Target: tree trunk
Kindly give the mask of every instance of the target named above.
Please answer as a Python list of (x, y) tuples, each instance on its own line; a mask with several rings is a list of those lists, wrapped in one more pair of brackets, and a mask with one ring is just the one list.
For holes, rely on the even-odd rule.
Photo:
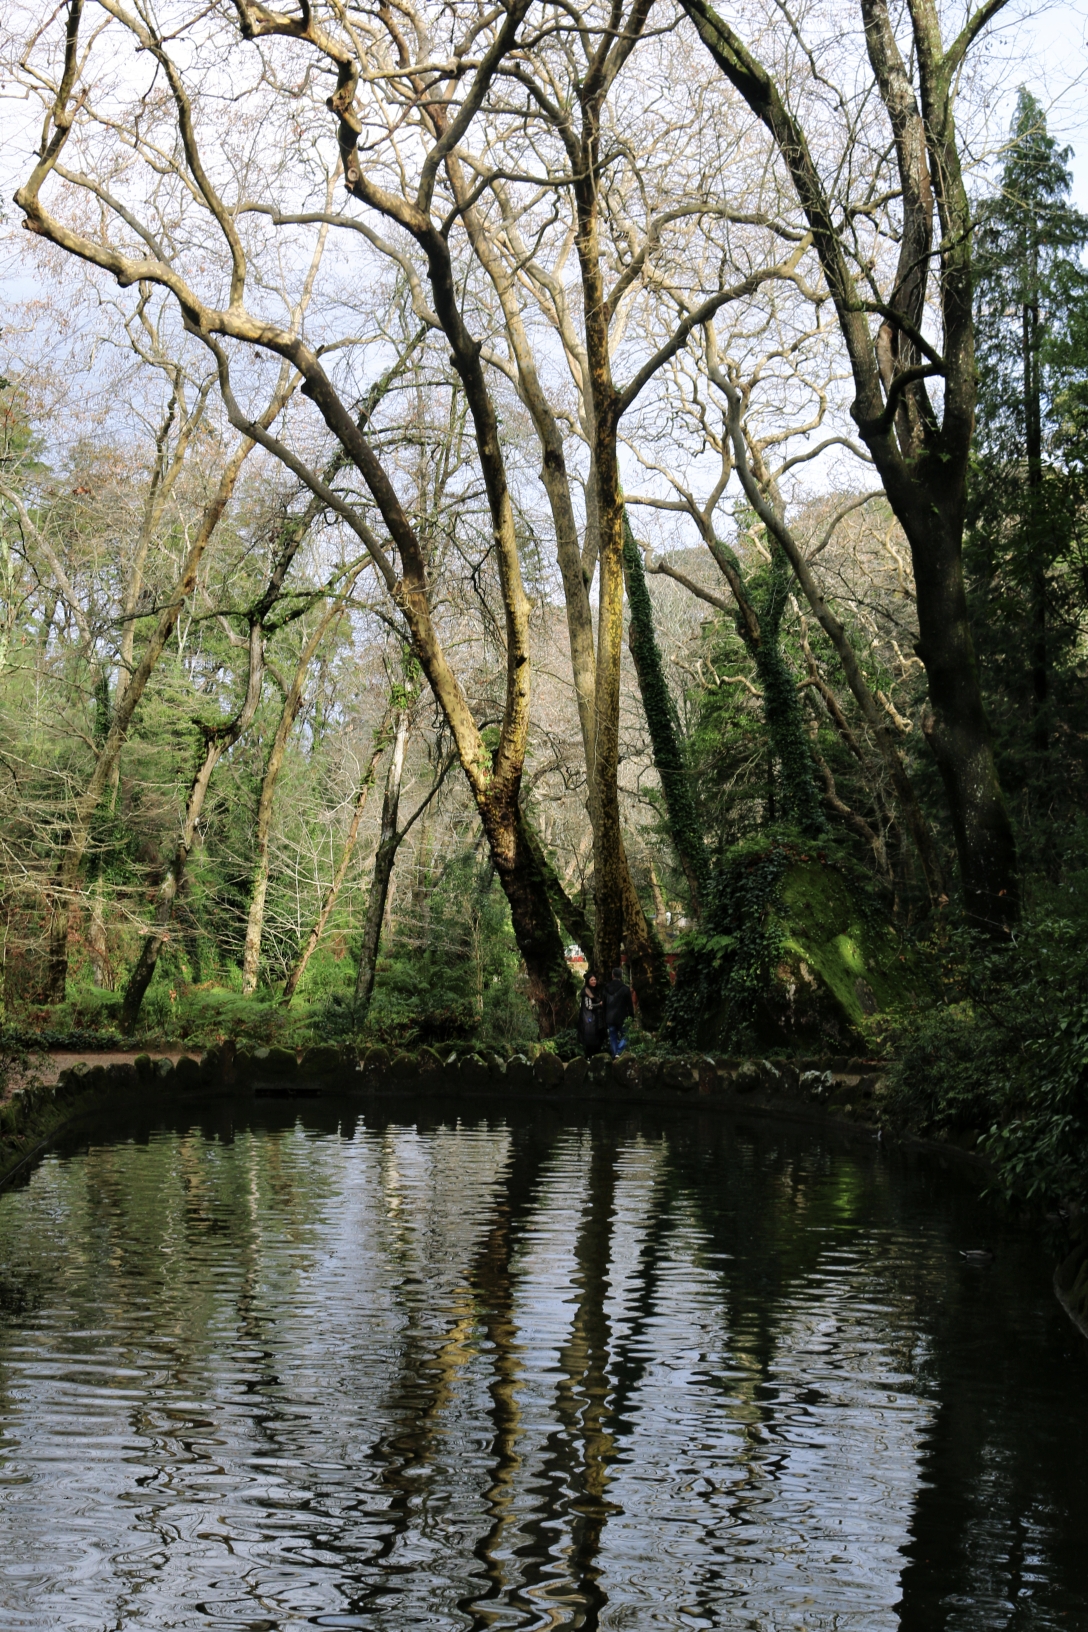
[[(640, 1021), (649, 1030), (654, 1030), (663, 1021), (670, 987), (667, 964), (663, 947), (655, 929), (647, 919), (633, 881), (622, 840), (619, 873), (623, 913), (624, 938), (629, 978), (637, 998)], [(608, 977), (610, 966), (602, 970)]]
[(256, 989), (268, 883), (268, 864), (271, 826), (276, 786), (285, 759), (290, 733), (302, 704), (305, 678), (310, 664), (330, 626), (341, 614), (361, 566), (347, 580), (336, 599), (321, 618), (302, 649), (294, 677), (287, 694), (262, 781), (255, 827), (255, 856), (243, 959), (242, 993), (249, 996)]
[(398, 829), (399, 803), (409, 726), (408, 710), (400, 710), (396, 717), (393, 749), (384, 793), (379, 843), (375, 858), (360, 952), (355, 990), (355, 1022), (359, 1028), (365, 1023), (371, 1000), (387, 896), (397, 852), (404, 835)]
[[(549, 501), (555, 533), (557, 559), (563, 583), (572, 669), (587, 775), (587, 810), (593, 835), (595, 858), (605, 851), (611, 858), (606, 886), (615, 900), (629, 953), (633, 952), (646, 982), (665, 966), (655, 952), (629, 876), (621, 879), (618, 801), (604, 815), (614, 837), (599, 841), (600, 814), (597, 727), (599, 705), (593, 623), (589, 594), (600, 551), (597, 457), (591, 445), (589, 478), (586, 488), (585, 546), (580, 551), (562, 430), (541, 385), (517, 297), (515, 278), (495, 249), (475, 209), (469, 203), (462, 217), (478, 258), (492, 280), (501, 303), (510, 345), (517, 365), (519, 393), (530, 412), (542, 449), (542, 479)], [(470, 193), (456, 161), (450, 161), (450, 179), (459, 202)], [(645, 990), (644, 1019), (663, 1006), (665, 990), (656, 997)], [(592, 417), (595, 401), (583, 391), (584, 410)], [(591, 217), (595, 217), (595, 202), (585, 200)], [(592, 946), (579, 940), (588, 957)]]
[(289, 735), (302, 704), (302, 684), (309, 657), (301, 664), (286, 698), (263, 776), (255, 827), (255, 853), (243, 956), (242, 995), (251, 995), (257, 986), (268, 884), (270, 836), (276, 786), (285, 757)]
[(290, 1004), (306, 967), (318, 945), (341, 889), (356, 845), (362, 818), (375, 778), (377, 765), (388, 741), (386, 720), (376, 735), (369, 763), (361, 780), (349, 829), (332, 881), (323, 901), (317, 918), (303, 948), (287, 976), (281, 998), (284, 1005)]
[(540, 840), (523, 810), (520, 815), (520, 838), (532, 855), (546, 884), (552, 909), (557, 920), (578, 947), (588, 956), (593, 946), (592, 928), (581, 905), (571, 899), (547, 857)]
[(576, 1012), (576, 994), (549, 895), (548, 880), (532, 847), (525, 842), (517, 805), (488, 809), (484, 818), (495, 867), (510, 907), (512, 924), (526, 968), (530, 1000), (533, 1005), (541, 1037), (548, 1038), (573, 1023)]
[(995, 768), (991, 737), (983, 707), (963, 581), (959, 531), (946, 532), (931, 511), (926, 551), (915, 550), (920, 639), (917, 650), (927, 670), (930, 710), (922, 721), (926, 739), (935, 755), (945, 789), (957, 850), (968, 920), (988, 934), (1004, 934), (1020, 913), (1015, 839)]
[(642, 557), (625, 511), (624, 563), (628, 600), (631, 612), (628, 639), (642, 700), (669, 821), (670, 834), (688, 883), (693, 915), (699, 919), (709, 886), (710, 868), (680, 736), (680, 726), (668, 687), (654, 629), (652, 605), (645, 580)]
[[(1042, 755), (1049, 750), (1049, 736), (1046, 714), (1049, 690), (1047, 615), (1047, 576), (1040, 532), (1040, 501), (1043, 478), (1042, 457), (1042, 414), (1039, 345), (1039, 309), (1036, 298), (1022, 307), (1022, 332), (1026, 449), (1028, 473), (1028, 524), (1032, 534), (1032, 566), (1030, 574), (1030, 659), (1032, 686), (1032, 734), (1034, 747)], [(1034, 292), (1038, 282), (1038, 254), (1034, 244), (1030, 272)]]

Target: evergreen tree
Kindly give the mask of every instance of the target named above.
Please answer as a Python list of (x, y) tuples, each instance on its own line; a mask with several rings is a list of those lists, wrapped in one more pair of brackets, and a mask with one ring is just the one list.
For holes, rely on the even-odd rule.
[(1088, 219), (1070, 205), (1069, 148), (1060, 148), (1048, 131), (1045, 112), (1030, 91), (1020, 89), (999, 189), (980, 211), (976, 248), (976, 337), (979, 380), (976, 450), (972, 479), (968, 560), (978, 645), (1009, 786), (1035, 807), (1026, 817), (1052, 807), (1055, 786), (1066, 782), (1065, 770), (1052, 763), (1054, 733), (1072, 699), (1065, 684), (1084, 606), (1083, 578), (1071, 579), (1067, 569), (1077, 543), (1085, 495), (1085, 465), (1078, 452), (1079, 425), (1088, 423), (1076, 391), (1088, 357), (1088, 282), (1079, 257), (1088, 239)]

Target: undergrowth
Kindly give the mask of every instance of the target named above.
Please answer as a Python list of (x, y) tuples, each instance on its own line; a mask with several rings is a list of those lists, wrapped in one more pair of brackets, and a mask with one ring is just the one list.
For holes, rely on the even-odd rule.
[(1088, 1204), (1088, 871), (1082, 871), (1058, 887), (1048, 888), (1009, 943), (996, 945), (967, 930), (948, 933), (939, 952), (943, 1002), (924, 1015), (911, 1017), (890, 1030), (894, 1058), (889, 1077), (889, 1110), (900, 1124), (922, 1134), (962, 1134), (992, 1161), (997, 1189), (1009, 1200), (1051, 1211), (1076, 1211)]

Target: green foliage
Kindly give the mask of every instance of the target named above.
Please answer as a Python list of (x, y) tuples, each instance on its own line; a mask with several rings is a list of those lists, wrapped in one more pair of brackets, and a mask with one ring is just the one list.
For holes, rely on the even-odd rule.
[(1032, 94), (1021, 89), (1000, 189), (980, 207), (976, 260), (976, 325), (979, 384), (976, 443), (970, 477), (965, 555), (974, 630), (989, 717), (995, 730), (1002, 781), (1019, 821), (1021, 846), (1028, 868), (1041, 867), (1054, 879), (1053, 857), (1088, 793), (1088, 767), (1083, 746), (1088, 725), (1088, 701), (1083, 672), (1083, 646), (1088, 627), (1088, 529), (1086, 525), (1088, 421), (1083, 381), (1088, 371), (1088, 278), (1079, 259), (1088, 238), (1088, 219), (1069, 206), (1069, 149), (1060, 149), (1047, 132), (1045, 114)]
[(654, 764), (660, 778), (668, 817), (668, 829), (685, 872), (700, 896), (705, 894), (709, 881), (708, 856), (692, 790), (690, 769), (686, 759), (679, 719), (667, 684), (662, 657), (655, 636), (652, 605), (645, 579), (641, 552), (635, 540), (625, 510), (624, 519), (624, 570), (631, 617), (631, 649), (653, 750)]
[(817, 848), (795, 830), (781, 829), (735, 848), (714, 871), (709, 910), (698, 933), (687, 936), (668, 1015), (667, 1034), (678, 1044), (686, 1040), (736, 1053), (752, 1050), (812, 1053), (871, 1047), (879, 1017), (927, 1002), (925, 984), (916, 954), (903, 942), (874, 893), (872, 883), (844, 848), (829, 842)]
[(793, 848), (784, 843), (762, 841), (738, 847), (714, 870), (701, 928), (686, 938), (664, 1025), (665, 1038), (683, 1046), (704, 1034), (709, 1024), (716, 1026), (722, 1045), (744, 1047), (752, 1031), (751, 1021), (759, 994), (767, 986), (782, 946), (783, 930), (773, 911), (780, 897), (781, 880), (792, 858)]
[[(426, 919), (408, 919), (378, 959), (374, 992), (367, 1018), (366, 1036), (396, 1045), (443, 1044), (472, 1039), (482, 1044), (509, 1045), (531, 1042), (538, 1032), (523, 984), (523, 974), (506, 898), (490, 868), (468, 853), (452, 860), (425, 891)], [(329, 999), (328, 1022), (346, 1035), (353, 1024), (349, 997)]]
[(815, 837), (826, 831), (826, 821), (815, 785), (812, 758), (802, 722), (802, 707), (793, 672), (782, 651), (782, 622), (792, 581), (787, 560), (780, 547), (772, 542), (770, 566), (762, 573), (758, 606), (761, 639), (752, 654), (762, 691), (766, 725), (781, 781), (785, 817), (792, 818), (806, 836)]
[(1088, 871), (1082, 871), (1045, 895), (1010, 945), (998, 949), (965, 931), (949, 936), (942, 952), (945, 1004), (897, 1031), (897, 1056), (890, 1075), (890, 1110), (902, 1124), (920, 1133), (956, 1138), (983, 1151), (994, 1164), (997, 1188), (1009, 1199), (1042, 1206), (1088, 1202)]

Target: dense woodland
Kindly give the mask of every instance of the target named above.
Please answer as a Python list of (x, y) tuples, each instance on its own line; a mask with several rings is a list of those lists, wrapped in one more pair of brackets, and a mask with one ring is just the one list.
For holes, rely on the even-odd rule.
[[(988, 36), (1001, 0), (953, 17), (930, 0), (745, 4), (727, 20), (703, 0), (360, 6), (70, 0), (55, 12), (16, 3), (5, 22), (5, 126), (17, 208), (6, 217), (0, 448), (0, 881), (4, 1018), (11, 1037), (368, 1038), (405, 1045), (572, 1046), (574, 946), (606, 971), (624, 957), (646, 1046), (890, 1052), (897, 1115), (986, 1140), (1009, 1191), (1049, 1201), (1079, 1197), (1088, 1135), (1088, 873), (1083, 862), (1087, 727), (1088, 222), (1070, 204), (1069, 160), (1032, 89), (1020, 89), (1011, 129), (991, 129)], [(845, 996), (812, 947), (833, 910), (869, 959)]]

